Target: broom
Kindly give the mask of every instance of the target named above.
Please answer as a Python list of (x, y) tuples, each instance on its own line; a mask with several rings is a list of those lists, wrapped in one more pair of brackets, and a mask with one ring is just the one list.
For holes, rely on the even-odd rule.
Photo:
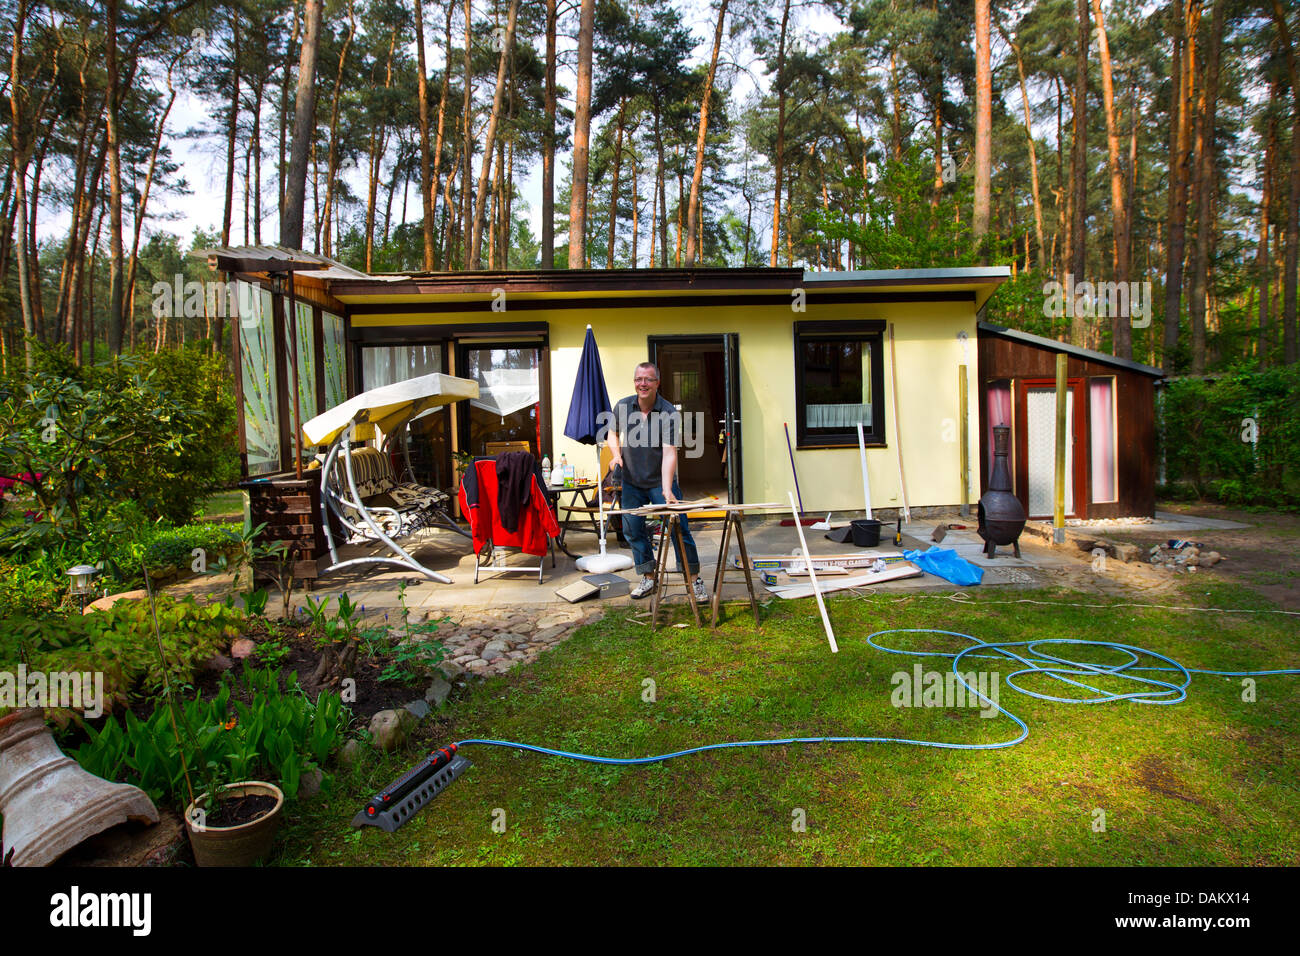
[[(793, 474), (799, 510), (798, 523), (802, 526), (811, 526), (822, 520), (816, 517), (807, 516), (803, 508), (796, 467), (793, 455), (793, 450), (788, 428), (788, 423), (783, 423), (789, 456)], [(794, 526), (796, 522), (794, 518), (781, 520), (781, 526)]]

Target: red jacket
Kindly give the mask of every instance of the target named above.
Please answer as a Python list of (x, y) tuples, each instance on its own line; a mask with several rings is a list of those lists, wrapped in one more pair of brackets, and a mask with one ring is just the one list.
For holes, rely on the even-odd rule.
[(531, 493), (527, 506), (520, 512), (518, 530), (511, 534), (501, 523), (497, 507), (498, 490), (496, 464), (492, 458), (474, 461), (474, 467), (466, 473), (460, 487), (459, 496), (462, 513), (470, 523), (475, 554), (479, 554), (488, 542), (501, 546), (519, 548), (525, 553), (536, 556), (546, 555), (549, 538), (559, 538), (560, 528), (550, 507), (549, 500), (536, 476), (531, 476)]

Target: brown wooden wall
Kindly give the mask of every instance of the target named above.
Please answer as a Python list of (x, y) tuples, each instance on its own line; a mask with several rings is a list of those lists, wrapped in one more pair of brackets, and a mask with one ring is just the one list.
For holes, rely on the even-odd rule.
[[(1083, 414), (1086, 431), (1077, 447), (1085, 460), (1082, 501), (1076, 504), (1076, 514), (1090, 518), (1154, 516), (1155, 500), (1156, 452), (1153, 376), (1071, 355), (1067, 356), (1067, 378), (1113, 377), (1116, 382), (1117, 458), (1117, 502), (1093, 505), (1089, 461), (1091, 424), (1086, 399)], [(980, 331), (978, 338), (979, 424), (980, 448), (980, 493), (987, 485), (992, 452), (987, 446), (987, 383), (997, 380), (1054, 379), (1056, 374), (1056, 351)], [(1027, 509), (1027, 487), (1018, 479), (1016, 492)]]

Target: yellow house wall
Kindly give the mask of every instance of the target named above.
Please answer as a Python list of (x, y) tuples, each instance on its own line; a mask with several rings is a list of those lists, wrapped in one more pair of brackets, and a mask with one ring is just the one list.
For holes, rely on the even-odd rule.
[[(782, 424), (788, 422), (795, 441), (795, 387), (793, 322), (817, 320), (883, 320), (895, 324), (899, 410), (907, 500), (911, 507), (954, 505), (961, 501), (958, 366), (966, 364), (971, 501), (978, 496), (978, 420), (976, 374), (976, 317), (972, 301), (864, 304), (810, 304), (799, 314), (787, 306), (713, 305), (701, 308), (559, 309), (511, 313), (438, 314), (438, 322), (489, 323), (515, 320), (548, 322), (551, 354), (552, 457), (566, 454), (570, 462), (594, 473), (594, 450), (562, 436), (587, 323), (593, 325), (612, 402), (632, 393), (633, 368), (648, 356), (648, 335), (739, 334), (742, 456), (744, 495), (747, 502), (785, 501), (794, 487)], [(803, 507), (810, 512), (836, 511), (841, 521), (864, 507), (858, 452), (856, 448), (795, 450)], [(902, 505), (894, 412), (893, 378), (887, 332), (884, 341), (886, 446), (866, 449), (873, 508), (894, 508)], [(354, 326), (425, 325), (427, 315), (354, 316)]]

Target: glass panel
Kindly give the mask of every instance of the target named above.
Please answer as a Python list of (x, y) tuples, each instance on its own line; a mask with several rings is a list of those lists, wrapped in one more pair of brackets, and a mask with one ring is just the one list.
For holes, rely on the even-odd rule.
[(362, 351), (362, 389), (366, 390), (425, 375), (441, 372), (441, 345), (421, 345), (381, 347), (365, 347)]
[[(316, 355), (312, 304), (299, 301), (295, 303), (297, 354), (297, 377), (300, 422), (306, 422), (318, 413), (316, 397)], [(286, 370), (291, 375), (293, 367), (288, 354), (288, 335), (286, 335)], [(291, 451), (296, 451), (298, 439), (297, 434), (291, 434)], [(292, 420), (293, 410), (291, 405), (285, 412)]]
[[(1054, 387), (1028, 388), (1026, 400), (1029, 518), (1050, 516), (1054, 514), (1055, 466), (1056, 392)], [(1064, 511), (1068, 515), (1074, 514), (1073, 499), (1073, 408), (1074, 394), (1072, 389), (1067, 392), (1066, 430), (1065, 491)]]
[(871, 400), (871, 343), (861, 339), (803, 339), (802, 344), (803, 378), (803, 400), (805, 404), (805, 426), (809, 429), (840, 431), (854, 429), (860, 421), (867, 430), (873, 426)]
[(477, 380), (480, 386), (480, 397), (469, 402), (470, 427), (466, 449), (475, 455), (485, 455), (487, 442), (526, 441), (536, 456), (540, 447), (540, 349), (533, 347), (467, 348), (465, 376)]
[(1096, 503), (1117, 502), (1116, 458), (1116, 431), (1114, 397), (1114, 378), (1093, 378), (1089, 384), (1090, 424), (1090, 461), (1092, 501)]
[(271, 292), (239, 280), (240, 319), (239, 324), (241, 371), (244, 411), (245, 444), (249, 475), (255, 475), (278, 471), (281, 454), (277, 408), (277, 383), (273, 349), (274, 341)]
[(346, 399), (346, 359), (343, 318), (330, 312), (322, 311), (325, 376), (325, 408), (334, 408)]

